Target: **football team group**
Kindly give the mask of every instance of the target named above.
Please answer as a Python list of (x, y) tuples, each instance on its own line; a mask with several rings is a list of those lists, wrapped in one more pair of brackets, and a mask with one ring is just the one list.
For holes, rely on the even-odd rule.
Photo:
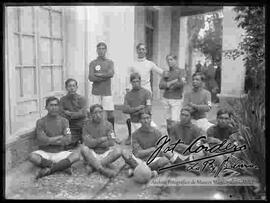
[[(89, 109), (85, 98), (77, 93), (78, 83), (74, 78), (66, 79), (65, 84), (67, 94), (60, 99), (53, 97), (47, 97), (46, 104), (47, 115), (38, 120), (36, 124), (36, 138), (39, 149), (29, 154), (29, 159), (32, 163), (41, 168), (37, 174), (36, 179), (44, 177), (59, 171), (63, 171), (72, 175), (71, 165), (83, 158), (88, 174), (96, 171), (110, 178), (116, 176), (116, 170), (110, 165), (121, 157), (129, 167), (128, 172), (128, 177), (132, 177), (139, 166), (144, 165), (151, 173), (151, 177), (155, 177), (160, 173), (159, 168), (194, 159), (198, 157), (207, 156), (207, 152), (183, 154), (184, 150), (197, 138), (204, 135), (207, 139), (197, 141), (196, 146), (204, 145), (213, 146), (228, 140), (237, 145), (240, 138), (232, 121), (232, 113), (226, 109), (218, 109), (215, 125), (208, 121), (206, 116), (211, 109), (211, 93), (204, 88), (205, 76), (201, 73), (192, 74), (192, 86), (191, 90), (183, 92), (186, 81), (185, 70), (178, 67), (177, 57), (172, 54), (167, 55), (166, 60), (169, 68), (166, 72), (151, 61), (146, 59), (147, 50), (145, 44), (139, 43), (136, 48), (137, 52), (137, 59), (128, 69), (130, 83), (127, 87), (122, 111), (130, 116), (126, 121), (128, 132), (128, 138), (122, 143), (115, 133), (114, 126), (114, 106), (111, 85), (111, 80), (114, 75), (114, 62), (106, 57), (107, 45), (101, 41), (97, 46), (98, 57), (89, 63), (89, 79), (92, 83), (92, 95), (94, 102)], [(149, 157), (157, 148), (157, 141), (163, 136), (158, 127), (152, 119), (152, 95), (150, 77), (151, 70), (157, 72), (161, 77), (159, 88), (164, 91), (163, 102), (166, 112), (167, 134), (170, 139), (170, 143), (174, 143), (181, 138), (182, 142), (177, 145), (173, 152), (165, 153), (161, 151), (150, 164), (146, 164)], [(119, 144), (129, 145), (131, 150), (121, 148)], [(225, 155), (216, 157), (217, 162), (223, 160)]]

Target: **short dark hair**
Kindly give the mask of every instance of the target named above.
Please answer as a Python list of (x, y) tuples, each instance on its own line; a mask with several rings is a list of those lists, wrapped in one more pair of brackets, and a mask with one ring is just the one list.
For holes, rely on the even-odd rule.
[(192, 79), (196, 76), (200, 76), (201, 80), (204, 81), (205, 81), (205, 75), (203, 73), (197, 72), (192, 75)]
[(181, 111), (186, 111), (190, 113), (191, 114), (193, 110), (192, 109), (191, 107), (187, 106), (186, 106), (182, 108), (180, 112), (181, 113), (183, 112)]
[(95, 105), (90, 106), (90, 113), (92, 114), (96, 108), (100, 108), (102, 111), (103, 109), (102, 105), (98, 104), (93, 104)]
[(217, 112), (217, 119), (220, 115), (224, 114), (228, 114), (230, 118), (233, 114), (234, 113), (230, 110), (226, 108), (221, 108), (223, 109), (219, 109)]
[(168, 58), (169, 57), (171, 56), (173, 59), (177, 60), (177, 56), (174, 54), (168, 54), (166, 57), (166, 61)]
[(51, 96), (47, 98), (46, 101), (46, 106), (44, 107), (47, 107), (50, 102), (53, 101), (57, 101), (58, 105), (60, 102), (58, 98), (54, 96)]
[(150, 111), (146, 111), (139, 113), (139, 119), (141, 119), (141, 116), (145, 114), (149, 115), (151, 118), (152, 115)]
[(136, 47), (136, 50), (140, 48), (140, 46), (143, 46), (141, 45), (145, 46), (146, 49), (146, 45), (143, 43), (138, 43)]
[(97, 47), (104, 46), (107, 50), (107, 45), (103, 42), (99, 42), (96, 47), (99, 48)]
[(133, 73), (131, 73), (130, 76), (130, 82), (133, 82), (131, 81), (137, 78), (140, 80), (141, 80), (141, 75), (139, 73), (135, 72)]
[(70, 78), (66, 80), (65, 83), (65, 87), (67, 87), (70, 82), (73, 81), (76, 83), (76, 87), (78, 85), (77, 81), (75, 79), (71, 78)]

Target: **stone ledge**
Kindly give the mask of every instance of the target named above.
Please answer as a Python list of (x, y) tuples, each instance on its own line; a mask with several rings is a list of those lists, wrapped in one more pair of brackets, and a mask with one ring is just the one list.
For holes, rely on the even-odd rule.
[(219, 97), (220, 101), (220, 106), (223, 107), (230, 109), (232, 109), (232, 106), (239, 106), (241, 100), (246, 98), (247, 96), (247, 94), (242, 94), (238, 95), (232, 94), (218, 94), (217, 96)]
[(237, 99), (238, 98), (239, 99), (244, 98), (248, 95), (246, 94), (242, 94), (238, 95), (232, 94), (217, 94), (217, 97), (222, 98), (233, 98)]

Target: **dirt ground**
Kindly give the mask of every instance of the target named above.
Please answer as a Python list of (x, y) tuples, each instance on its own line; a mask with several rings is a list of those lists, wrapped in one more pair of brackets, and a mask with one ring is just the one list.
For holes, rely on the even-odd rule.
[[(82, 160), (72, 165), (73, 171), (73, 175), (71, 176), (63, 172), (54, 174), (40, 179), (37, 182), (34, 178), (38, 170), (37, 168), (27, 161), (18, 167), (7, 172), (6, 177), (6, 183), (5, 187), (6, 191), (5, 196), (8, 199), (211, 199), (214, 193), (224, 190), (224, 188), (187, 186), (178, 187), (160, 186), (152, 186), (148, 184), (144, 185), (138, 184), (131, 178), (127, 178), (127, 170), (123, 160), (120, 159), (113, 163), (113, 168), (119, 172), (117, 176), (113, 179), (109, 179), (95, 172), (87, 175), (84, 164)], [(165, 121), (165, 112), (160, 101), (156, 101), (153, 105), (153, 118), (154, 122), (161, 126), (161, 130), (164, 134), (166, 132)], [(118, 123), (115, 127), (116, 133), (120, 140), (124, 140), (127, 136), (127, 127), (123, 124)], [(209, 120), (213, 120), (215, 117), (217, 107), (214, 107), (208, 115)], [(187, 172), (181, 172), (179, 175), (183, 177), (190, 177), (195, 176), (195, 174)], [(228, 193), (228, 199), (240, 199), (236, 195)], [(119, 145), (117, 147), (128, 149), (131, 146)]]

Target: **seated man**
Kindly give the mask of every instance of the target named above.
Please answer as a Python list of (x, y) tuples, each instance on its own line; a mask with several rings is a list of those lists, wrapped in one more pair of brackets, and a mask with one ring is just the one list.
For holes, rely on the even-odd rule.
[[(131, 126), (128, 125), (128, 129), (130, 127), (132, 128), (128, 130), (130, 131), (127, 141), (126, 139), (126, 144), (129, 145), (131, 144), (131, 134), (141, 127), (141, 123), (139, 121), (139, 114), (145, 112), (150, 113), (151, 111), (152, 96), (150, 91), (142, 87), (141, 86), (141, 77), (139, 73), (132, 73), (130, 76), (130, 81), (132, 85), (132, 90), (128, 92), (125, 96), (123, 113), (130, 114)], [(157, 127), (155, 123), (151, 120), (151, 125), (155, 127)]]
[[(238, 130), (234, 125), (232, 121), (232, 112), (226, 109), (219, 109), (217, 113), (217, 124), (210, 127), (207, 131), (207, 142), (210, 146), (210, 147), (216, 144), (222, 143), (222, 141), (226, 140), (231, 143), (238, 145), (244, 142), (244, 138), (238, 133)], [(228, 156), (224, 155), (216, 158), (217, 161), (221, 163)], [(237, 156), (241, 156), (240, 155), (239, 151), (238, 153), (234, 153), (234, 155), (237, 154)]]
[(191, 122), (198, 126), (200, 128), (205, 132), (209, 127), (213, 125), (212, 123), (208, 122), (207, 118), (206, 117), (206, 112), (209, 112), (211, 108), (211, 95), (209, 91), (203, 88), (204, 76), (200, 73), (194, 73), (192, 77), (192, 83), (193, 89), (190, 91), (185, 93), (184, 96), (183, 107), (188, 106), (192, 108), (192, 115), (191, 113), (192, 118)]
[(66, 90), (68, 91), (67, 95), (63, 96), (60, 100), (60, 104), (61, 114), (64, 117), (69, 120), (69, 123), (72, 136), (72, 145), (76, 146), (78, 142), (82, 140), (82, 128), (86, 118), (86, 101), (84, 97), (76, 93), (76, 92), (78, 88), (77, 81), (74, 79), (67, 79), (65, 83)]
[(71, 135), (68, 120), (60, 116), (59, 115), (59, 99), (55, 97), (50, 97), (46, 99), (46, 107), (48, 114), (44, 117), (38, 120), (36, 126), (36, 136), (39, 146), (39, 150), (35, 151), (30, 154), (29, 159), (32, 163), (42, 168), (36, 177), (36, 179), (49, 175), (57, 171), (61, 171), (67, 169), (76, 161), (80, 160), (80, 155), (76, 153), (72, 153), (71, 151), (64, 151), (64, 147), (71, 143)]
[[(233, 127), (232, 119), (231, 121), (232, 112), (226, 109), (219, 109), (217, 113), (217, 124), (210, 127), (207, 131), (207, 137), (208, 135), (207, 141), (213, 143), (219, 143), (226, 139), (226, 140), (230, 139), (230, 136), (232, 136), (231, 138), (235, 137), (235, 133), (237, 132), (237, 128)], [(234, 136), (231, 135), (233, 135), (234, 133)]]
[[(151, 121), (151, 116), (149, 112), (144, 112), (146, 113), (140, 113), (139, 115), (141, 126), (141, 127), (132, 134), (132, 150), (133, 154), (130, 153), (124, 150), (122, 153), (124, 161), (132, 168), (129, 171), (129, 176), (133, 175), (133, 171), (136, 167), (138, 165), (142, 162), (146, 162), (151, 155), (156, 149), (156, 144), (158, 140), (162, 137), (161, 133), (155, 128), (150, 125)], [(158, 169), (163, 167), (169, 163), (170, 162), (167, 156), (163, 156), (161, 152), (152, 162), (148, 165), (152, 171), (152, 176), (153, 176), (157, 175), (157, 171)]]
[[(183, 153), (195, 139), (201, 136), (202, 136), (203, 131), (191, 122), (191, 116), (192, 108), (191, 108), (187, 106), (187, 107), (182, 108), (180, 114), (180, 122), (176, 123), (172, 128), (170, 133), (171, 143), (174, 143), (180, 139), (183, 143), (179, 143), (176, 147), (173, 153), (173, 157), (171, 158), (171, 162), (174, 163), (191, 160), (194, 159), (195, 155), (197, 159), (200, 156), (204, 156), (204, 155), (203, 151), (196, 154), (185, 153), (184, 155)], [(198, 146), (201, 144), (200, 140), (196, 142), (196, 146)], [(180, 168), (184, 168), (186, 167), (182, 167)]]
[(88, 165), (89, 174), (92, 169), (96, 170), (102, 174), (110, 178), (115, 176), (116, 172), (106, 166), (112, 163), (119, 158), (122, 154), (121, 150), (115, 149), (117, 148), (111, 149), (115, 141), (115, 137), (113, 128), (112, 124), (103, 118), (103, 108), (100, 104), (95, 104), (90, 107), (90, 112), (91, 116), (89, 120), (87, 120), (83, 129), (83, 143), (81, 147), (81, 152), (86, 162), (89, 166)]

